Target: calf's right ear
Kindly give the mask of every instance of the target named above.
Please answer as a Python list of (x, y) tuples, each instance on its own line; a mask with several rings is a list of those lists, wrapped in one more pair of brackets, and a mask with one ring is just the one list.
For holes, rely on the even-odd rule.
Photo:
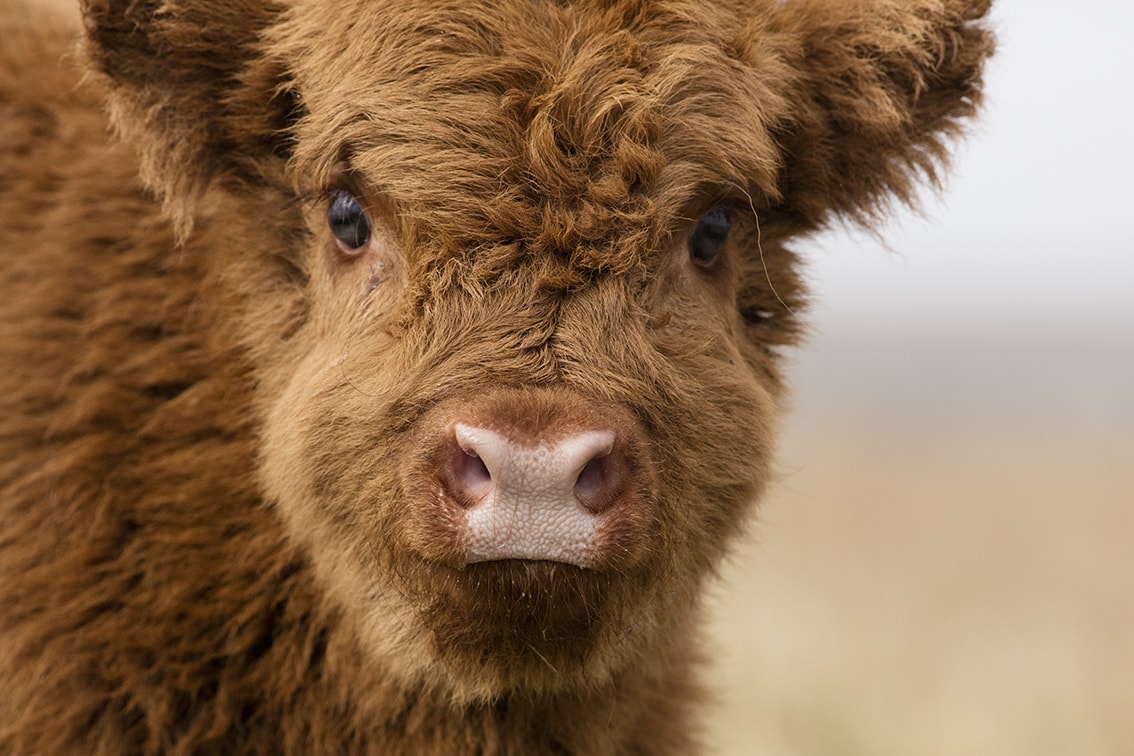
[(274, 162), (282, 169), (287, 150), (286, 129), (295, 114), (282, 73), (261, 52), (261, 33), (276, 21), (282, 9), (266, 0), (83, 0), (87, 62), (107, 86), (110, 115), (117, 132), (138, 150), (143, 181), (160, 195), (167, 212), (181, 237), (191, 228), (194, 206), (203, 192), (213, 182), (261, 183)]

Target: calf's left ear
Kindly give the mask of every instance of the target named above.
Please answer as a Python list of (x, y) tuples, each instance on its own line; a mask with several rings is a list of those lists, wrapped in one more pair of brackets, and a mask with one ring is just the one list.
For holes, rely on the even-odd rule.
[(107, 86), (111, 118), (118, 133), (138, 150), (143, 180), (160, 195), (177, 230), (182, 236), (191, 228), (194, 203), (213, 180), (252, 184), (263, 181), (273, 162), (282, 168), (286, 152), (285, 129), (295, 109), (281, 83), (282, 73), (273, 69), (259, 50), (262, 32), (277, 20), (281, 8), (265, 0), (83, 0), (87, 62)]
[(796, 230), (822, 226), (834, 215), (869, 222), (892, 197), (908, 203), (915, 199), (917, 181), (924, 177), (935, 183), (939, 168), (948, 161), (948, 140), (955, 137), (980, 104), (983, 65), (995, 46), (985, 19), (992, 0), (782, 0), (771, 20), (784, 45), (782, 54), (798, 77), (789, 88), (791, 111), (775, 134), (784, 154), (776, 213)]

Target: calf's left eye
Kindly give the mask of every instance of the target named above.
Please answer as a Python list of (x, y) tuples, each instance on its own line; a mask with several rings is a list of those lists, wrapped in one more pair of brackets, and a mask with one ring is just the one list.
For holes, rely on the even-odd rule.
[(338, 191), (333, 196), (327, 214), (328, 225), (332, 233), (338, 241), (344, 252), (355, 253), (368, 244), (372, 233), (371, 225), (364, 208), (358, 198), (346, 191)]
[(731, 221), (729, 213), (724, 207), (717, 205), (710, 209), (701, 217), (689, 238), (688, 245), (690, 256), (694, 263), (702, 267), (709, 267), (715, 262), (723, 251), (726, 245), (731, 226)]

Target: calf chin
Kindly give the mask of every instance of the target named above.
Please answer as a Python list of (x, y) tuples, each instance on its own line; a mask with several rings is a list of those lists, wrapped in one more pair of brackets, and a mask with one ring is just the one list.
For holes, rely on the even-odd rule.
[(430, 636), (430, 663), (438, 664), (445, 675), (445, 686), (459, 698), (491, 698), (521, 692), (525, 695), (556, 694), (607, 683), (625, 665), (626, 651), (633, 643), (618, 649), (617, 641), (632, 629), (643, 596), (651, 593), (647, 576), (594, 571), (558, 563), (523, 560), (508, 560), (467, 565), (463, 570), (434, 565), (424, 570), (418, 565), (407, 573), (406, 594), (416, 606), (418, 619)]

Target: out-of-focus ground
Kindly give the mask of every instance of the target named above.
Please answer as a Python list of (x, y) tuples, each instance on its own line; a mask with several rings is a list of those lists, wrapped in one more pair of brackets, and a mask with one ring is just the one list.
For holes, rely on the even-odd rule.
[(1123, 343), (853, 343), (822, 339), (796, 358), (796, 399), (781, 456), (782, 478), (766, 499), (754, 532), (728, 569), (716, 602), (712, 636), (717, 709), (709, 725), (715, 753), (769, 756), (1117, 756), (1134, 753), (1134, 340)]

